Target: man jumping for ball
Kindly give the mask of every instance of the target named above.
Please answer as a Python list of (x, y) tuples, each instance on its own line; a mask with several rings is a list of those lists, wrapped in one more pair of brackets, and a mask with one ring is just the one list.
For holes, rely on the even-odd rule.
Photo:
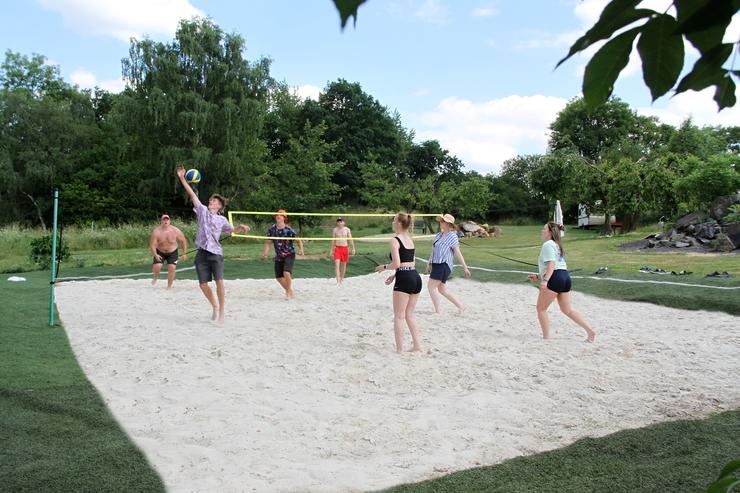
[[(197, 220), (197, 233), (195, 243), (197, 250), (195, 261), (195, 266), (201, 290), (212, 306), (213, 310), (211, 319), (223, 323), (225, 315), (225, 289), (223, 273), (224, 269), (224, 262), (223, 251), (220, 241), (221, 234), (241, 231), (246, 235), (250, 230), (249, 226), (240, 223), (235, 229), (222, 214), (227, 201), (219, 194), (213, 194), (209, 199), (207, 207), (201, 203), (197, 195), (185, 179), (186, 170), (182, 167), (178, 167), (176, 173), (183, 187), (190, 197)], [(210, 280), (215, 280), (218, 298), (217, 302), (209, 285)]]
[[(275, 262), (274, 266), (275, 278), (285, 291), (285, 296), (287, 300), (292, 299), (294, 295), (292, 287), (292, 272), (295, 259), (295, 248), (291, 239), (297, 236), (295, 230), (286, 224), (287, 216), (284, 210), (280, 209), (275, 217), (276, 223), (268, 229), (266, 236), (271, 237), (276, 237), (276, 240), (266, 240), (265, 242), (261, 259), (265, 260), (268, 255), (270, 244), (272, 241), (275, 252)], [(304, 256), (304, 249), (302, 239), (295, 240), (298, 244), (300, 256)]]
[(176, 271), (176, 265), (178, 261), (178, 253), (177, 242), (179, 241), (183, 251), (182, 260), (186, 260), (187, 245), (187, 241), (181, 230), (171, 224), (171, 220), (168, 214), (163, 214), (160, 219), (160, 225), (153, 230), (149, 244), (149, 248), (153, 255), (153, 273), (152, 286), (157, 283), (163, 263), (166, 261), (168, 265), (167, 269), (168, 289), (172, 288), (175, 279)]
[(330, 255), (334, 260), (335, 266), (335, 273), (337, 284), (341, 285), (345, 277), (347, 264), (350, 256), (348, 242), (351, 242), (352, 250), (351, 254), (353, 257), (356, 253), (355, 245), (350, 228), (348, 228), (342, 218), (336, 219), (336, 226), (333, 230), (332, 235)]

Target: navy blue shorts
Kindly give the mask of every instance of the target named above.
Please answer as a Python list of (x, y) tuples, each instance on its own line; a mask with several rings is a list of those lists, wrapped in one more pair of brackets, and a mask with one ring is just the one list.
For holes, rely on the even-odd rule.
[(441, 281), (442, 283), (446, 283), (449, 278), (451, 273), (449, 265), (446, 263), (431, 263), (431, 270), (430, 279)]
[(571, 291), (571, 279), (569, 274), (567, 270), (560, 269), (554, 271), (551, 276), (547, 283), (547, 288), (552, 291), (558, 293), (563, 293)]

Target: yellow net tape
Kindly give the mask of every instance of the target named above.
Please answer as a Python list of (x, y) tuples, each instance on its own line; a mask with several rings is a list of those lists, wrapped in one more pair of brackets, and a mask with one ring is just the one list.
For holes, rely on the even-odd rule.
[[(318, 216), (341, 217), (395, 217), (396, 213), (376, 213), (372, 214), (356, 213), (303, 213), (251, 211), (228, 211), (229, 223), (234, 226), (233, 216), (238, 214), (247, 215), (267, 215), (272, 216), (280, 214), (288, 217), (293, 216)], [(279, 237), (232, 233), (233, 237), (252, 239), (265, 240), (314, 241), (347, 240), (362, 241), (385, 241), (389, 240), (390, 236), (370, 237)], [(410, 214), (414, 217), (437, 217), (443, 214)], [(430, 235), (413, 235), (414, 239), (432, 238), (436, 235), (432, 234)]]
[[(397, 215), (394, 213), (318, 213), (305, 213), (285, 212), (281, 213), (274, 211), (270, 212), (250, 211), (229, 211), (229, 219), (231, 220), (233, 214), (256, 215), (268, 215), (273, 216), (277, 215), (294, 216), (323, 216), (346, 217), (393, 217)], [(443, 214), (410, 214), (414, 217), (437, 217)]]

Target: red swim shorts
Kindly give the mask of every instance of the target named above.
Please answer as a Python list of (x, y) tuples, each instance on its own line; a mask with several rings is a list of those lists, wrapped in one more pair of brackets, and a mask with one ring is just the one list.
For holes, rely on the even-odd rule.
[(349, 259), (349, 246), (335, 246), (334, 253), (334, 260), (339, 260), (343, 263), (347, 263)]

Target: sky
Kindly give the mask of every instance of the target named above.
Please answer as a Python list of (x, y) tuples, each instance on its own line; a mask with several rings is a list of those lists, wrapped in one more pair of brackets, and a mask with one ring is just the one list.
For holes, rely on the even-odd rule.
[[(171, 41), (179, 19), (207, 15), (226, 32), (237, 33), (245, 39), (247, 60), (270, 57), (272, 76), (292, 86), (303, 97), (315, 98), (328, 83), (340, 78), (360, 83), (363, 89), (392, 111), (398, 111), (404, 126), (415, 133), (415, 141), (435, 139), (463, 161), (466, 169), (484, 173), (499, 172), (502, 162), (519, 154), (544, 153), (547, 145), (548, 127), (571, 98), (579, 97), (584, 66), (598, 47), (576, 56), (555, 70), (555, 65), (566, 54), (570, 45), (597, 20), (606, 0), (369, 0), (359, 8), (357, 23), (342, 30), (332, 0), (2, 0), (3, 16), (0, 20), (0, 47), (24, 54), (40, 53), (52, 64), (59, 65), (64, 79), (83, 88), (99, 87), (118, 92), (125, 86), (121, 76), (121, 59), (127, 57), (131, 37)], [(740, 125), (740, 106), (718, 112), (710, 90), (663, 97), (653, 103), (643, 82), (639, 58), (635, 53), (616, 85), (614, 93), (641, 114), (656, 116), (666, 123), (678, 125), (689, 116), (699, 125)], [(726, 41), (740, 39), (740, 15), (736, 15), (727, 32)], [(671, 0), (644, 0), (640, 6), (665, 11)], [(684, 73), (689, 71), (699, 54), (688, 45)]]

